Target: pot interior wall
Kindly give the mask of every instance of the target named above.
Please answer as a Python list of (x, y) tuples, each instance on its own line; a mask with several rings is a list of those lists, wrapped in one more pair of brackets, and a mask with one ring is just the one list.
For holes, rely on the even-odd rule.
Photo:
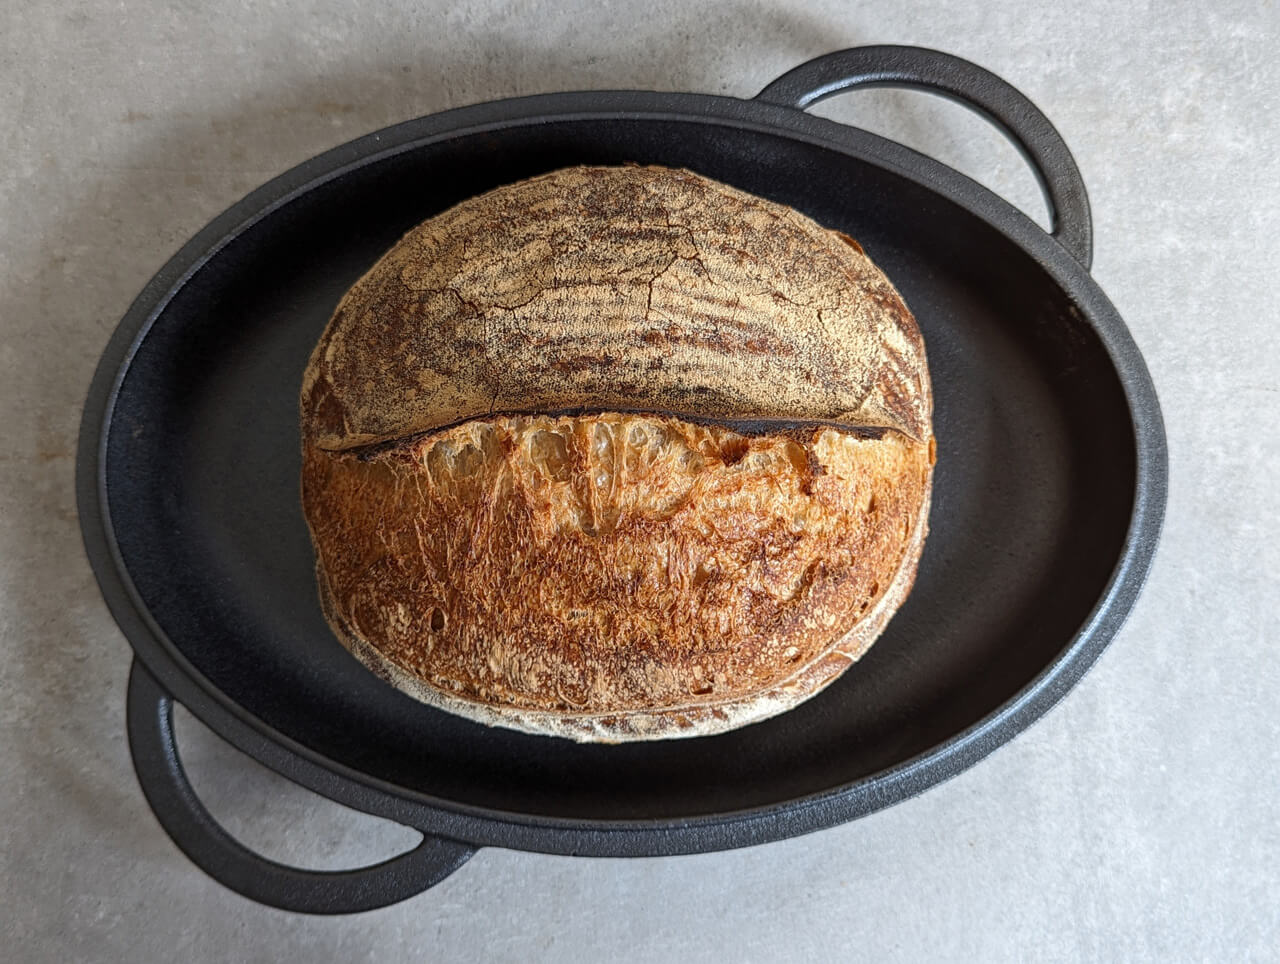
[[(107, 455), (110, 511), (123, 557), (154, 618), (190, 662), (231, 699), (277, 730), (327, 756), (390, 782), (460, 803), (567, 818), (673, 818), (775, 803), (856, 781), (928, 750), (1000, 707), (1055, 658), (1086, 619), (1118, 559), (1133, 500), (1136, 460), (1128, 410), (1116, 374), (1091, 327), (1032, 257), (950, 201), (862, 160), (779, 136), (704, 122), (579, 118), (458, 137), (364, 165), (298, 198), (239, 235), (180, 290), (138, 350), (115, 409)], [(871, 652), (821, 696), (776, 719), (718, 737), (613, 747), (587, 746), (482, 727), (421, 706), (368, 675), (331, 637), (317, 606), (310, 541), (298, 505), (297, 392), (307, 356), (343, 290), (409, 227), (455, 202), (499, 184), (569, 164), (626, 161), (684, 166), (787, 204), (855, 237), (901, 290), (924, 331), (935, 389), (939, 456), (929, 537), (914, 593)]]

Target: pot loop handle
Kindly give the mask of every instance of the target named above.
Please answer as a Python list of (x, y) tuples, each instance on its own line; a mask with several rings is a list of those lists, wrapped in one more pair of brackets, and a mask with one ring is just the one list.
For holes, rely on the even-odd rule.
[(314, 914), (348, 914), (386, 906), (423, 892), (461, 867), (475, 853), (471, 846), (426, 834), (415, 848), (383, 862), (352, 870), (322, 871), (294, 868), (268, 859), (252, 851), (229, 835), (200, 802), (184, 771), (177, 751), (172, 716), (173, 700), (147, 668), (135, 659), (128, 681), (127, 722), (130, 749), (141, 789), (163, 828), (183, 852), (208, 875), (242, 896), (279, 909)]
[(1066, 143), (1042, 112), (1025, 96), (1002, 78), (967, 60), (932, 49), (897, 45), (879, 45), (851, 48), (824, 55), (797, 66), (765, 87), (754, 99), (767, 103), (801, 109), (853, 88), (906, 87), (938, 94), (960, 103), (986, 118), (1007, 136), (1031, 166), (1042, 188), (1050, 212), (1051, 236), (1087, 269), (1092, 265), (1092, 223), (1085, 184)]

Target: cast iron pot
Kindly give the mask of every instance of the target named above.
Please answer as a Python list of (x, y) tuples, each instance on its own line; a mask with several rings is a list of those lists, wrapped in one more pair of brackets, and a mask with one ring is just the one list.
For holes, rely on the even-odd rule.
[[(482, 104), (405, 122), (338, 147), (278, 177), (211, 222), (150, 280), (111, 338), (88, 394), (78, 454), (78, 500), (85, 544), (107, 604), (136, 652), (127, 699), (128, 734), (139, 781), (162, 826), (198, 867), (237, 892), (279, 908), (325, 913), (355, 912), (399, 901), (434, 885), (484, 845), (581, 856), (668, 855), (746, 846), (833, 826), (907, 798), (970, 766), (1043, 714), (1083, 675), (1118, 629), (1148, 572), (1163, 512), (1167, 470), (1163, 427), (1149, 374), (1121, 319), (1090, 275), (1091, 225), (1085, 189), (1069, 150), (1043, 115), (1009, 84), (973, 64), (932, 50), (879, 46), (840, 51), (796, 67), (753, 98), (627, 91), (558, 93)], [(682, 166), (794, 207), (855, 237), (904, 294), (925, 336), (936, 395), (937, 466), (931, 528), (914, 592), (870, 653), (820, 696), (777, 718), (717, 737), (615, 746), (583, 745), (481, 726), (426, 707), (385, 685), (353, 660), (330, 634), (317, 604), (312, 551), (299, 506), (298, 392), (304, 363), (341, 293), (408, 228), (472, 194), (565, 165), (628, 161)], [(292, 869), (250, 852), (221, 829), (193, 794), (176, 751), (171, 714), (175, 699), (227, 741), (287, 777), (336, 801), (422, 830), (417, 848), (376, 865), (337, 873)], [(1051, 233), (960, 173), (876, 135), (805, 114), (804, 107), (846, 89), (882, 85), (918, 87), (959, 100), (997, 124), (1029, 159), (1053, 212)]]

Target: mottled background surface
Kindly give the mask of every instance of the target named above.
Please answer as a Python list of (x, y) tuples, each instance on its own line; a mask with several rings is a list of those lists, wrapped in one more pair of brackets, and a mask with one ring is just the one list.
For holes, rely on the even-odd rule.
[[(1080, 4), (779, 2), (546, 4), (502, 2), (165, 2), (0, 4), (0, 754), (0, 958), (17, 961), (523, 960), (1275, 960), (1280, 954), (1280, 658), (1280, 482), (1280, 326), (1274, 316), (1280, 267), (1280, 16), (1275, 3)], [(251, 188), (319, 151), (392, 122), (482, 100), (557, 89), (625, 87), (751, 95), (779, 73), (820, 52), (873, 41), (933, 45), (975, 60), (1009, 79), (1046, 111), (1073, 148), (1091, 192), (1096, 230), (1095, 275), (1125, 318), (1148, 361), (1164, 407), (1172, 462), (1168, 522), (1150, 582), (1126, 627), (1080, 687), (1036, 726), (973, 770), (919, 798), (838, 829), (745, 851), (674, 859), (590, 860), (486, 850), (433, 891), (396, 907), (348, 919), (315, 919), (259, 908), (198, 873), (161, 832), (133, 782), (121, 710), (130, 651), (100, 599), (81, 547), (73, 497), (73, 450), (84, 393), (108, 335), (142, 284), (187, 237)], [(265, 772), (183, 715), (179, 733), (199, 791), (232, 832), (270, 856), (312, 867), (348, 867), (403, 850), (416, 835), (318, 799)], [(886, 133), (961, 168), (1044, 220), (1033, 180), (1010, 146), (964, 109), (920, 95), (871, 90), (824, 103), (818, 112)]]

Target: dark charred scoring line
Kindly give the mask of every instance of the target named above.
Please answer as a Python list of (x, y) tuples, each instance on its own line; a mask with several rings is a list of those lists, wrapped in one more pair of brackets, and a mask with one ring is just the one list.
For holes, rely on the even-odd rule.
[(367, 443), (343, 449), (321, 449), (332, 453), (352, 455), (363, 461), (369, 461), (385, 453), (414, 444), (429, 437), (442, 434), (469, 422), (486, 421), (501, 417), (536, 417), (559, 418), (611, 414), (648, 416), (657, 419), (668, 418), (704, 426), (725, 428), (747, 437), (780, 436), (802, 443), (811, 442), (817, 431), (823, 428), (833, 428), (859, 439), (881, 439), (894, 428), (883, 426), (853, 426), (833, 420), (819, 419), (742, 418), (693, 416), (685, 413), (650, 409), (632, 409), (612, 407), (589, 407), (581, 406), (554, 410), (534, 409), (507, 409), (470, 416), (424, 431), (377, 442)]

